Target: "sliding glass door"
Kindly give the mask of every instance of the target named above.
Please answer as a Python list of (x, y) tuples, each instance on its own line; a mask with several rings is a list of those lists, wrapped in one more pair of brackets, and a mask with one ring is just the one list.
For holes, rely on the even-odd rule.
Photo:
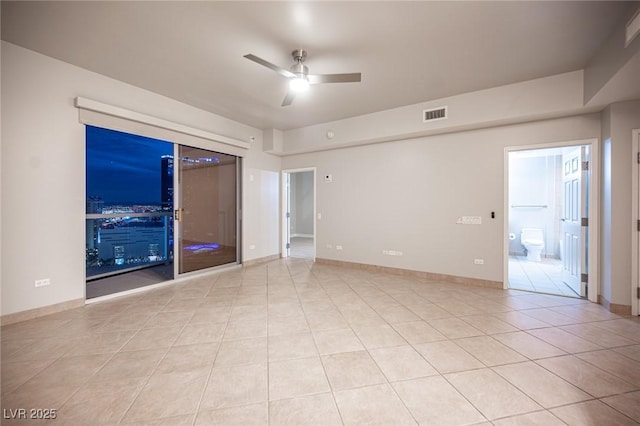
[(175, 214), (177, 221), (178, 260), (177, 273), (182, 274), (208, 268), (238, 262), (237, 250), (238, 228), (237, 220), (238, 200), (237, 188), (238, 172), (238, 157), (186, 146), (176, 146), (178, 161), (174, 162), (177, 169), (177, 204)]
[(239, 157), (181, 145), (175, 143), (87, 125), (86, 132), (86, 295), (88, 299), (173, 279), (176, 275), (239, 262), (238, 247)]

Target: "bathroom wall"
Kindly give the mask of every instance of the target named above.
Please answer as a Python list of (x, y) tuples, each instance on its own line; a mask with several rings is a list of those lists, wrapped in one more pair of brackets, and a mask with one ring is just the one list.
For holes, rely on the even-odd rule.
[(524, 248), (520, 241), (520, 235), (522, 228), (540, 228), (543, 232), (545, 245), (542, 255), (549, 257), (560, 258), (559, 227), (561, 209), (562, 177), (561, 173), (562, 159), (561, 150), (541, 150), (514, 152), (510, 153), (509, 170), (509, 234), (514, 233), (517, 239), (509, 241), (509, 253), (524, 254)]

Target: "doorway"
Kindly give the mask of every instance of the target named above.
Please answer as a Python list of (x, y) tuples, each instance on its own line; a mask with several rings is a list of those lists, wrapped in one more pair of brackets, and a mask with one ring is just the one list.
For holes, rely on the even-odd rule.
[(315, 186), (315, 168), (288, 170), (282, 172), (283, 185), (282, 230), (282, 257), (288, 257), (315, 260)]
[(596, 212), (593, 208), (595, 196), (596, 162), (594, 148), (595, 141), (589, 142), (547, 145), (543, 147), (522, 147), (506, 149), (505, 158), (506, 203), (505, 208), (505, 232), (507, 239), (505, 254), (505, 265), (506, 287), (519, 290), (597, 300), (597, 277), (594, 260), (598, 246), (594, 243), (597, 229)]

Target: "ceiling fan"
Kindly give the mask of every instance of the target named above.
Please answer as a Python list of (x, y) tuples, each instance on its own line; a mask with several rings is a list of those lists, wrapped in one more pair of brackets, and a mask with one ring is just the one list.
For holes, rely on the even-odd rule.
[(296, 94), (297, 93), (308, 89), (309, 85), (325, 83), (336, 83), (357, 82), (361, 82), (361, 73), (327, 74), (318, 74), (316, 75), (308, 73), (308, 68), (304, 63), (308, 53), (302, 49), (296, 49), (291, 53), (295, 63), (287, 70), (276, 65), (252, 54), (248, 54), (243, 57), (271, 69), (283, 76), (289, 79), (289, 89), (282, 103), (282, 106), (287, 106), (291, 104)]

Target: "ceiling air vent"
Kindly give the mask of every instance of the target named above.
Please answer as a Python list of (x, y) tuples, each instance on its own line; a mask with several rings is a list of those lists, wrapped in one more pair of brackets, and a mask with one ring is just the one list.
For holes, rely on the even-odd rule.
[(447, 117), (447, 107), (445, 106), (446, 107), (442, 107), (423, 111), (423, 122), (446, 119)]

